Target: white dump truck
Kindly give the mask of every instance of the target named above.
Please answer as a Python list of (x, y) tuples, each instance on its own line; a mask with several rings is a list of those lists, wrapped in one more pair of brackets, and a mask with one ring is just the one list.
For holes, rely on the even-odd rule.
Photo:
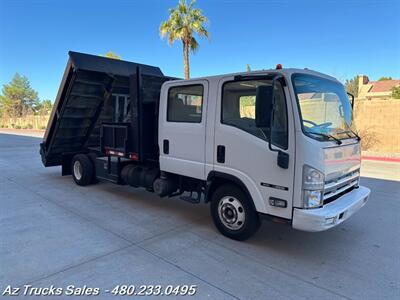
[(142, 188), (166, 198), (176, 196), (193, 203), (210, 203), (210, 212), (216, 227), (225, 236), (238, 240), (247, 239), (257, 231), (263, 219), (289, 224), (295, 229), (314, 232), (329, 229), (345, 221), (365, 204), (371, 191), (367, 188), (359, 185), (360, 169), (360, 138), (352, 128), (352, 102), (340, 82), (328, 75), (305, 69), (286, 69), (279, 66), (275, 69), (182, 80), (166, 76), (156, 67), (69, 51), (69, 58), (40, 151), (45, 167), (62, 165), (62, 175), (71, 175), (78, 185), (84, 186), (100, 180)]

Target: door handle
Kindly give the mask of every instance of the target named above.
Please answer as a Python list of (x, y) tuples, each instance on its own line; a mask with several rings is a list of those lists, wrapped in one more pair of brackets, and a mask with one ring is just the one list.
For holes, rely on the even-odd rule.
[(218, 145), (217, 148), (217, 162), (220, 163), (225, 163), (225, 146), (221, 145)]
[(163, 141), (163, 153), (165, 154), (169, 154), (169, 140), (165, 139)]

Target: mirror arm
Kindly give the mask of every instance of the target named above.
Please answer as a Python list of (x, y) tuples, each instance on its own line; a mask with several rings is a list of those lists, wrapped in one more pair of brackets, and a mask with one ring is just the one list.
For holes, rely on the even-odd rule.
[(348, 94), (351, 98), (351, 105), (353, 111), (354, 108), (354, 102), (355, 96), (352, 94), (348, 92), (347, 91), (347, 96)]
[[(286, 86), (286, 82), (284, 78), (280, 73), (272, 78), (271, 87), (266, 88), (266, 87), (261, 88), (259, 85), (256, 90), (256, 127), (263, 131), (262, 126), (264, 129), (268, 129), (267, 134), (265, 134), (265, 139), (266, 137), (268, 143), (268, 147), (271, 152), (277, 152), (277, 165), (284, 169), (288, 169), (289, 165), (289, 154), (278, 149), (274, 149), (272, 146), (272, 140), (273, 120), (274, 116), (275, 96), (275, 89), (277, 80), (280, 80), (282, 86)], [(264, 95), (265, 97), (266, 103), (262, 102)], [(240, 77), (241, 80), (244, 77)], [(234, 78), (237, 79), (237, 76)]]
[[(274, 149), (272, 146), (272, 137), (273, 119), (273, 115), (274, 109), (272, 109), (270, 113), (271, 113), (271, 117), (270, 119), (271, 121), (268, 139), (268, 146), (270, 151), (278, 153), (277, 158), (277, 162), (278, 166), (284, 169), (288, 169), (289, 165), (289, 155), (285, 152), (279, 149)], [(278, 75), (274, 77), (272, 81), (272, 85), (273, 95), (272, 94), (273, 103), (272, 107), (274, 107), (275, 98), (274, 96), (275, 84), (277, 80), (281, 80), (283, 82), (282, 85), (285, 86), (286, 82), (283, 76), (282, 75)]]
[(272, 80), (272, 84), (271, 82), (272, 88), (272, 109), (270, 113), (270, 122), (269, 131), (268, 142), (269, 150), (275, 152), (279, 152), (280, 150), (272, 148), (272, 142), (271, 144), (272, 137), (273, 119), (274, 115), (273, 114), (274, 110), (275, 96), (275, 88), (276, 80), (277, 80), (284, 77), (281, 75), (276, 75)]

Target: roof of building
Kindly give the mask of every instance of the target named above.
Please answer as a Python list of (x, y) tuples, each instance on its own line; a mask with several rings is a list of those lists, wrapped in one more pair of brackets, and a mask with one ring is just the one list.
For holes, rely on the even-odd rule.
[(368, 91), (371, 92), (388, 92), (392, 90), (393, 88), (394, 87), (400, 85), (400, 80), (384, 80), (382, 81), (372, 81), (368, 83), (372, 85), (372, 88)]

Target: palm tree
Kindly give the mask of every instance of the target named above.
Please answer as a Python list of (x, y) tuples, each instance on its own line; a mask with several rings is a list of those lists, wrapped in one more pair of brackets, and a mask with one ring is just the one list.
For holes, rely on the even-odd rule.
[(208, 22), (208, 19), (203, 15), (201, 10), (193, 7), (196, 1), (192, 0), (188, 6), (185, 0), (180, 0), (176, 8), (173, 8), (169, 10), (170, 15), (168, 20), (161, 23), (159, 30), (162, 38), (167, 35), (169, 44), (173, 44), (175, 40), (181, 40), (183, 44), (184, 68), (184, 75), (185, 79), (189, 79), (190, 75), (189, 60), (189, 51), (194, 53), (198, 49), (199, 45), (194, 36), (195, 33), (202, 37), (208, 38), (209, 35), (204, 25)]

